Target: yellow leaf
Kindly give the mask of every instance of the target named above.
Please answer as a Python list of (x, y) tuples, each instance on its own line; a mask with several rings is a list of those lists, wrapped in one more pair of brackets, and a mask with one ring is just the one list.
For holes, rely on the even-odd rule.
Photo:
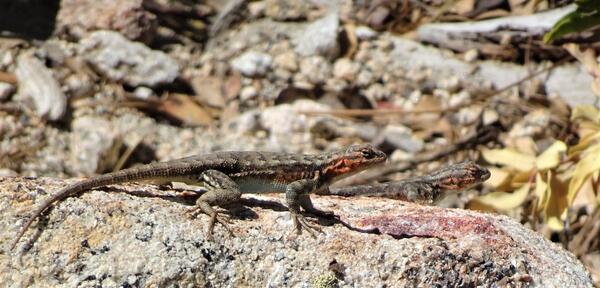
[(544, 211), (548, 201), (548, 186), (541, 174), (542, 173), (537, 173), (536, 176), (536, 181), (535, 194), (537, 198), (537, 206), (538, 212), (543, 211)]
[(555, 141), (552, 145), (545, 150), (542, 154), (537, 157), (536, 162), (536, 166), (538, 170), (545, 170), (555, 168), (560, 164), (561, 158), (564, 152), (566, 152), (567, 148), (566, 144), (561, 141)]
[(491, 175), (489, 179), (483, 183), (485, 187), (490, 187), (496, 190), (503, 190), (509, 187), (508, 184), (510, 184), (510, 179), (511, 181), (512, 176), (510, 172), (503, 169), (498, 168), (494, 167), (488, 167), (489, 172), (490, 170), (490, 175)]
[(572, 203), (579, 190), (583, 184), (588, 178), (591, 173), (600, 169), (600, 145), (595, 145), (584, 151), (582, 159), (578, 162), (573, 173), (573, 176), (570, 182), (568, 190), (568, 203)]
[(509, 148), (499, 149), (483, 150), (482, 155), (486, 161), (492, 164), (497, 164), (509, 167), (515, 169), (519, 171), (526, 172), (531, 171), (535, 164), (535, 157), (531, 155), (524, 154)]
[(568, 180), (559, 178), (558, 174), (548, 171), (547, 178), (549, 198), (545, 207), (544, 216), (545, 221), (549, 228), (555, 231), (559, 231), (563, 229), (563, 223), (566, 218), (569, 205), (567, 197), (568, 195)]
[[(522, 186), (531, 181), (530, 176), (531, 178), (531, 174), (530, 171), (526, 171), (528, 172), (519, 172), (513, 175), (510, 185), (511, 189), (509, 189), (510, 191), (515, 190)], [(506, 190), (504, 191), (509, 191), (507, 190)]]
[(520, 206), (527, 198), (531, 185), (532, 184), (528, 183), (511, 193), (503, 192), (492, 192), (481, 196), (472, 200), (469, 206), (475, 208), (481, 207), (485, 210), (485, 207), (491, 207), (495, 209), (505, 211), (513, 209)]
[(600, 131), (597, 132), (589, 134), (580, 139), (579, 143), (574, 146), (570, 147), (568, 154), (570, 156), (576, 155), (586, 149), (593, 143), (600, 139)]
[(580, 119), (588, 120), (593, 122), (598, 123), (600, 122), (600, 111), (593, 106), (589, 105), (577, 105), (573, 110), (571, 116), (571, 120), (574, 121)]
[(548, 219), (546, 219), (546, 224), (549, 229), (553, 231), (562, 231), (564, 228), (564, 222), (558, 217), (551, 217)]

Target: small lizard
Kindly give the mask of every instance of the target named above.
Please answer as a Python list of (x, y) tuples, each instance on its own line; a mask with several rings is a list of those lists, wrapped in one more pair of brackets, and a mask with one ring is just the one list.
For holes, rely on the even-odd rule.
[(447, 166), (423, 176), (419, 176), (393, 182), (378, 184), (351, 186), (353, 187), (332, 187), (327, 191), (323, 191), (317, 194), (324, 195), (333, 195), (346, 197), (357, 196), (373, 196), (391, 198), (423, 204), (431, 204), (436, 202), (447, 192), (464, 190), (474, 186), (480, 184), (489, 179), (491, 175), (488, 169), (480, 166), (473, 162), (466, 162)]
[(313, 235), (319, 228), (308, 222), (300, 212), (300, 207), (312, 214), (323, 216), (333, 216), (332, 212), (319, 210), (313, 206), (309, 195), (328, 188), (331, 183), (385, 161), (386, 154), (369, 145), (353, 145), (343, 149), (327, 153), (312, 155), (247, 151), (241, 152), (218, 152), (206, 155), (194, 156), (166, 162), (154, 163), (96, 176), (67, 186), (45, 200), (25, 223), (17, 235), (11, 247), (11, 251), (35, 219), (52, 204), (71, 196), (97, 187), (135, 181), (151, 181), (155, 183), (182, 182), (187, 184), (203, 186), (208, 190), (198, 198), (194, 207), (187, 212), (194, 216), (204, 213), (210, 216), (207, 234), (211, 235), (216, 220), (229, 230), (226, 219), (219, 216), (212, 206), (224, 206), (240, 199), (243, 193), (259, 193), (278, 192), (285, 193), (286, 201), (295, 228), (299, 233), (303, 228)]

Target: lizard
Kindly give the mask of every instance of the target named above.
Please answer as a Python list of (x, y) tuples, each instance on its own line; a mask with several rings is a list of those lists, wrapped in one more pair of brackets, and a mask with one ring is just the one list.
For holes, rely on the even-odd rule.
[(347, 187), (330, 187), (328, 191), (317, 193), (321, 195), (332, 195), (345, 197), (362, 196), (370, 196), (392, 198), (422, 204), (432, 204), (438, 201), (448, 192), (465, 190), (482, 183), (490, 178), (491, 174), (489, 170), (470, 161), (447, 166), (425, 175), (413, 177), (397, 181), (379, 184), (360, 185)]
[(320, 231), (318, 227), (308, 222), (300, 212), (300, 207), (309, 213), (319, 216), (333, 216), (333, 212), (320, 210), (314, 207), (309, 195), (325, 189), (333, 182), (386, 161), (387, 157), (385, 153), (368, 144), (356, 144), (335, 151), (318, 154), (308, 154), (247, 151), (227, 151), (195, 156), (164, 162), (153, 163), (96, 176), (66, 186), (42, 202), (21, 228), (10, 248), (12, 250), (33, 222), (49, 207), (66, 198), (92, 189), (108, 185), (139, 181), (150, 181), (154, 183), (182, 182), (187, 184), (204, 186), (207, 191), (198, 198), (188, 213), (194, 217), (202, 213), (207, 214), (210, 218), (207, 231), (208, 235), (212, 234), (215, 221), (221, 224), (229, 231), (227, 220), (219, 215), (213, 206), (225, 206), (240, 199), (243, 193), (269, 193), (274, 192), (285, 193), (286, 202), (295, 229), (299, 234), (303, 228), (314, 236), (315, 230)]

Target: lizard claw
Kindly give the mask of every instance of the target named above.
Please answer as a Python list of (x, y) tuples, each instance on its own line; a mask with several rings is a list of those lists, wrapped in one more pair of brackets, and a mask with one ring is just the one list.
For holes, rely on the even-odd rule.
[(302, 215), (293, 214), (292, 217), (297, 234), (300, 234), (302, 229), (306, 230), (311, 236), (311, 237), (316, 238), (317, 234), (319, 233), (323, 233), (322, 229), (318, 226), (312, 223), (311, 223)]

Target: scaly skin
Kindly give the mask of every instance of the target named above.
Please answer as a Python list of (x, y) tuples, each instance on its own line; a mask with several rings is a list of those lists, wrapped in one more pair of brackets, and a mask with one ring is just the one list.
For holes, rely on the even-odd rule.
[(36, 209), (17, 235), (11, 247), (13, 249), (31, 224), (50, 206), (66, 198), (91, 189), (108, 185), (136, 181), (168, 182), (175, 181), (204, 186), (209, 190), (199, 197), (194, 208), (189, 211), (192, 215), (204, 213), (210, 216), (208, 235), (212, 233), (215, 221), (221, 223), (227, 228), (227, 221), (219, 216), (212, 206), (223, 206), (240, 199), (242, 193), (282, 192), (286, 194), (286, 200), (295, 227), (298, 232), (303, 228), (312, 234), (319, 228), (309, 223), (300, 213), (300, 206), (308, 212), (319, 215), (331, 215), (333, 213), (316, 209), (312, 204), (309, 194), (326, 189), (331, 183), (385, 161), (386, 154), (369, 145), (353, 145), (347, 148), (328, 153), (309, 155), (289, 153), (277, 153), (246, 151), (238, 152), (222, 152), (185, 158), (167, 162), (155, 163), (97, 176), (69, 185), (48, 198)]
[(362, 185), (350, 187), (331, 188), (330, 191), (322, 191), (319, 195), (332, 195), (348, 197), (357, 196), (373, 196), (391, 198), (407, 201), (425, 204), (430, 204), (435, 202), (441, 198), (447, 192), (464, 190), (484, 182), (491, 176), (489, 170), (472, 162), (465, 162), (444, 167), (429, 174), (398, 181), (380, 184), (366, 185)]

